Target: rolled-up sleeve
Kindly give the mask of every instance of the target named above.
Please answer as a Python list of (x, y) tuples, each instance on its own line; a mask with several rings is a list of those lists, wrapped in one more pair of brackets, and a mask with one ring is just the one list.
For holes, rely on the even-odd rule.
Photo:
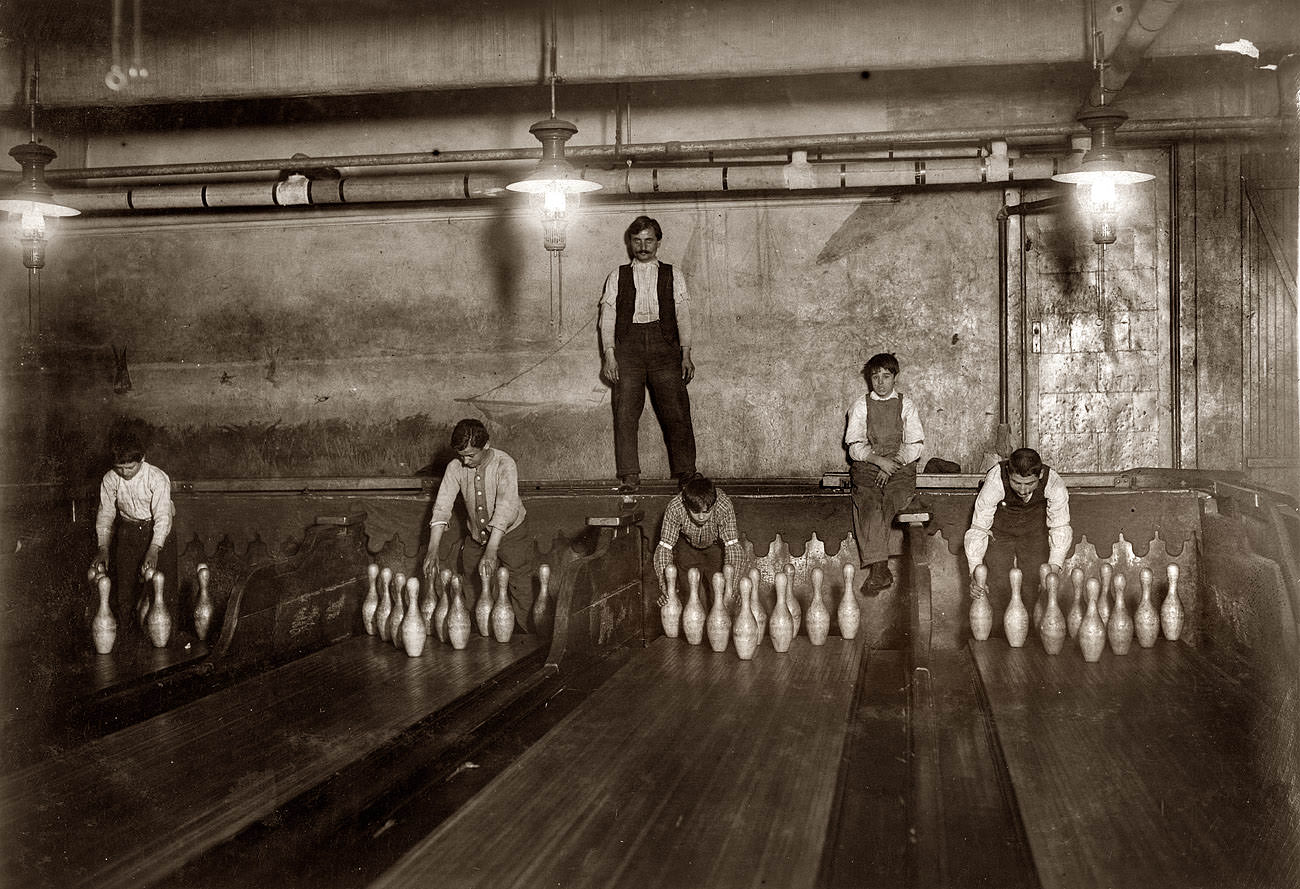
[(898, 454), (898, 460), (905, 465), (917, 461), (923, 452), (924, 442), (924, 431), (915, 402), (909, 397), (904, 396), (902, 405), (903, 441)]
[(150, 510), (153, 523), (151, 542), (154, 546), (161, 548), (165, 543), (173, 525), (174, 507), (171, 496), (171, 486), (169, 477), (160, 470), (151, 481), (150, 496)]
[(983, 561), (991, 534), (991, 528), (998, 505), (1005, 493), (1001, 481), (1001, 471), (999, 466), (995, 466), (987, 473), (981, 489), (977, 495), (971, 525), (964, 537), (963, 543), (970, 572)]
[(430, 527), (437, 525), (448, 525), (456, 497), (460, 490), (459, 478), (453, 465), (448, 465), (445, 469), (435, 500), (430, 521)]
[(616, 303), (619, 272), (617, 268), (607, 277), (598, 305), (599, 309), (599, 320), (598, 325), (602, 351), (614, 346), (616, 314)]
[(1047, 500), (1046, 524), (1048, 529), (1049, 549), (1049, 562), (1058, 566), (1063, 565), (1072, 544), (1072, 531), (1068, 490), (1062, 478), (1055, 471), (1049, 469), (1048, 478), (1044, 486), (1044, 494)]
[(495, 501), (488, 527), (506, 532), (514, 526), (521, 510), (522, 502), (519, 493), (517, 464), (512, 459), (502, 455), (497, 460), (495, 487)]
[(860, 398), (853, 403), (848, 413), (845, 438), (850, 459), (856, 461), (864, 461), (874, 453), (868, 441), (866, 424), (867, 418), (867, 407), (865, 398)]
[(116, 475), (110, 472), (105, 474), (101, 482), (100, 491), (100, 499), (95, 526), (98, 546), (106, 548), (111, 540), (116, 513)]

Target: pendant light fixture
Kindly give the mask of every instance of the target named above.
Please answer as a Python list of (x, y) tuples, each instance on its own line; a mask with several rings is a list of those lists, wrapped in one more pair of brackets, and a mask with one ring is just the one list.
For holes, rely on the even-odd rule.
[(23, 264), (33, 272), (45, 266), (46, 217), (63, 217), (79, 215), (80, 211), (57, 201), (44, 176), (44, 167), (57, 156), (56, 152), (36, 140), (35, 119), (38, 96), (39, 64), (34, 62), (28, 93), (30, 141), (13, 147), (9, 153), (22, 167), (21, 179), (9, 192), (0, 197), (0, 210), (20, 218), (20, 239), (23, 249)]
[(1136, 169), (1126, 162), (1123, 152), (1114, 146), (1115, 130), (1127, 120), (1127, 115), (1116, 106), (1106, 106), (1104, 38), (1097, 24), (1095, 0), (1092, 6), (1093, 43), (1093, 65), (1098, 77), (1100, 104), (1079, 113), (1076, 119), (1090, 131), (1091, 146), (1084, 154), (1079, 168), (1075, 171), (1055, 174), (1052, 180), (1088, 188), (1088, 207), (1092, 222), (1094, 243), (1113, 244), (1117, 236), (1118, 195), (1117, 186), (1136, 184), (1154, 179), (1154, 175)]
[(548, 39), (551, 106), (550, 117), (531, 125), (530, 132), (542, 143), (542, 156), (536, 168), (525, 177), (506, 186), (511, 191), (530, 194), (542, 220), (544, 233), (544, 247), (557, 254), (566, 247), (565, 234), (569, 215), (579, 206), (581, 194), (599, 190), (600, 184), (586, 179), (564, 158), (564, 144), (578, 131), (575, 123), (556, 117), (555, 87), (558, 76), (556, 70), (556, 14), (552, 4)]

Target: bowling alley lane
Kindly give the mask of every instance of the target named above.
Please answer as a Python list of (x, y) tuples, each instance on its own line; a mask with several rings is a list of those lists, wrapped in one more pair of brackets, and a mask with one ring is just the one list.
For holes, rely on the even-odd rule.
[(542, 648), (537, 636), (519, 636), (506, 645), (475, 636), (463, 652), (440, 645), (413, 659), (376, 637), (360, 636), (324, 649), (199, 700), (0, 778), (0, 829), (18, 854), (7, 857), (3, 886), (126, 887), (149, 885), (336, 773)]
[(376, 887), (697, 886), (814, 886), (821, 867), (855, 692), (867, 650), (864, 641), (833, 638), (818, 648), (800, 636), (785, 656), (775, 653), (767, 641), (749, 662), (677, 639), (661, 637), (624, 667), (465, 806), (413, 848), (372, 885)]
[(996, 639), (971, 644), (988, 709), (1042, 887), (1219, 887), (1287, 885), (1300, 860), (1295, 834), (1284, 813), (1293, 805), (1279, 776), (1269, 775), (1262, 740), (1276, 728), (1264, 724), (1278, 718), (1257, 693), (1258, 677), (1224, 651), (1210, 652), (1162, 639), (1155, 646), (1085, 664), (1076, 649), (1050, 657), (1033, 641), (1018, 650)]

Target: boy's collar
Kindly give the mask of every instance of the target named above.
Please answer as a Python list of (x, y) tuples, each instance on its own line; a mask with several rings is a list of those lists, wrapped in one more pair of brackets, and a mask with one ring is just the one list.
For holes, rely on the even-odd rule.
[(902, 397), (896, 387), (888, 396), (882, 397), (878, 396), (873, 390), (869, 390), (868, 395), (872, 400), (883, 401), (892, 399), (896, 397)]

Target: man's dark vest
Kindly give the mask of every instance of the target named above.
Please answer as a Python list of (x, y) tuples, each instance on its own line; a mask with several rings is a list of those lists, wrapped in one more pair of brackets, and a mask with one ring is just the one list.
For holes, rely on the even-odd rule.
[(1044, 492), (1050, 468), (1043, 464), (1038, 475), (1039, 482), (1026, 503), (1011, 487), (1009, 461), (1002, 461), (1000, 466), (1004, 495), (997, 508), (992, 525), (991, 531), (995, 539), (1033, 535), (1046, 535), (1046, 517), (1048, 501)]
[[(673, 283), (673, 266), (660, 262), (657, 280), (659, 322), (661, 330), (668, 341), (675, 346), (680, 346), (675, 310)], [(615, 319), (615, 344), (623, 340), (631, 328), (635, 311), (636, 293), (632, 265), (628, 263), (620, 266)]]

